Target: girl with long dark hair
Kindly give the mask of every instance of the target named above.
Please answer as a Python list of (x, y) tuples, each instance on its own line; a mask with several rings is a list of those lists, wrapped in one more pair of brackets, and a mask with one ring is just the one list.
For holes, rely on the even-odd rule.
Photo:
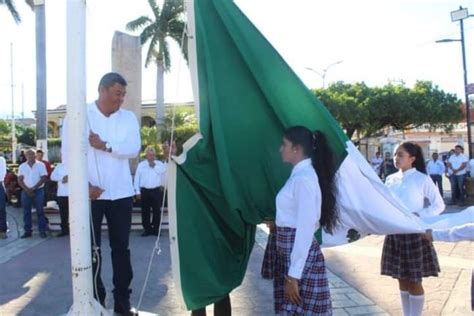
[[(424, 302), (424, 290), (422, 284), (422, 277), (437, 276), (440, 270), (436, 252), (431, 241), (422, 238), (422, 234), (405, 234), (401, 235), (388, 235), (385, 239), (383, 249), (381, 265), (381, 274), (391, 276), (398, 279), (402, 305), (404, 315), (417, 316), (422, 314)], [(389, 176), (385, 183), (396, 196), (416, 215), (422, 217), (435, 216), (442, 212), (445, 207), (443, 200), (437, 188), (426, 172), (425, 162), (420, 146), (406, 141), (398, 147), (395, 153), (395, 165), (400, 171)], [(429, 200), (429, 206), (425, 206), (425, 199)]]
[(336, 171), (335, 162), (331, 149), (328, 145), (324, 134), (318, 131), (312, 132), (307, 128), (302, 126), (294, 126), (285, 130), (280, 151), (283, 161), (294, 165), (291, 175), (276, 197), (276, 226), (274, 230), (276, 234), (276, 255), (274, 275), (274, 288), (275, 310), (276, 314), (319, 315), (332, 315), (332, 307), (323, 254), (314, 236), (317, 229), (321, 227), (331, 233), (339, 220), (336, 205), (334, 180)]

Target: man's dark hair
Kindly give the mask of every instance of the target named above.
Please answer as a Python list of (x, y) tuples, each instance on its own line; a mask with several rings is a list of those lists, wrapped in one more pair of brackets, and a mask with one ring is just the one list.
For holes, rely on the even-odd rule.
[(36, 152), (37, 153), (39, 153), (44, 154), (44, 153), (41, 149), (37, 149)]
[(464, 147), (461, 145), (456, 145), (455, 148), (460, 148), (458, 149), (464, 150)]
[(105, 74), (100, 80), (98, 89), (102, 88), (100, 87), (108, 88), (112, 86), (116, 83), (117, 83), (125, 87), (127, 84), (126, 80), (119, 74), (114, 72), (112, 72)]

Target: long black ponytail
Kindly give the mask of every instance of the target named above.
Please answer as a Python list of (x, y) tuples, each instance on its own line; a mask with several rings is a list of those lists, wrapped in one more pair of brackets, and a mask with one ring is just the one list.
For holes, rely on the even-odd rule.
[(423, 154), (422, 148), (417, 144), (410, 142), (405, 142), (401, 144), (400, 143), (399, 147), (402, 147), (410, 156), (415, 157), (415, 161), (412, 163), (412, 167), (413, 167), (417, 170), (422, 173), (427, 174), (425, 160)]
[(320, 224), (328, 233), (332, 233), (339, 220), (339, 216), (336, 204), (336, 188), (335, 184), (336, 164), (334, 155), (330, 147), (324, 134), (317, 130), (312, 132), (307, 128), (303, 126), (293, 126), (284, 131), (284, 137), (294, 145), (298, 145), (302, 146), (305, 156), (310, 157), (312, 162), (313, 167), (317, 173), (322, 196)]

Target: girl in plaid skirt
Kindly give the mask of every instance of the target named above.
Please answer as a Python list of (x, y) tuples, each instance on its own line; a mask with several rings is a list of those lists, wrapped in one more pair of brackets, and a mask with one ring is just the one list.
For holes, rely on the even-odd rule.
[[(290, 163), (294, 166), (291, 175), (276, 197), (276, 218), (275, 223), (269, 223), (271, 230), (275, 235), (273, 239), (275, 243), (272, 275), (274, 279), (274, 293), (275, 313), (281, 315), (332, 315), (332, 308), (328, 283), (323, 255), (314, 236), (315, 231), (321, 226), (327, 231), (331, 232), (336, 224), (338, 217), (335, 205), (334, 178), (336, 168), (332, 152), (326, 141), (325, 137), (320, 131), (312, 132), (302, 125), (289, 128), (285, 131), (280, 151), (284, 162)], [(265, 259), (271, 258), (267, 253)], [(266, 248), (271, 251), (271, 246)]]
[[(398, 279), (402, 305), (404, 315), (416, 316), (422, 314), (424, 302), (424, 290), (422, 284), (422, 277), (437, 276), (440, 270), (436, 252), (431, 241), (422, 238), (422, 234), (407, 234), (403, 235), (387, 235), (384, 242), (381, 264), (381, 273)], [(399, 197), (408, 209), (418, 216), (423, 217), (435, 216), (442, 212), (445, 206), (439, 191), (431, 179), (426, 174), (425, 162), (420, 146), (406, 141), (398, 147), (395, 154), (395, 164), (399, 171), (387, 177), (386, 184), (393, 193)], [(425, 199), (429, 200), (429, 206), (425, 206)]]

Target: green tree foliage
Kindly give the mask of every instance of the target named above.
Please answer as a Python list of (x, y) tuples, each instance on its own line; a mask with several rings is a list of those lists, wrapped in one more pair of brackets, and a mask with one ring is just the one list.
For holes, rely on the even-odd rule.
[[(183, 144), (198, 131), (197, 122), (193, 108), (186, 108), (182, 109), (176, 109), (176, 113), (174, 116), (174, 132), (173, 139), (176, 143), (178, 148), (177, 154), (181, 153)], [(163, 155), (162, 145), (158, 143), (157, 130), (156, 126), (148, 127), (141, 127), (142, 151), (148, 146), (153, 146), (159, 156)], [(161, 133), (161, 138), (163, 142), (171, 140), (171, 132), (173, 124), (173, 112), (171, 110), (166, 112), (165, 123), (165, 128)]]
[(382, 87), (369, 87), (364, 83), (347, 84), (342, 82), (338, 82), (331, 85), (326, 89), (315, 89), (315, 93), (339, 122), (349, 138), (357, 140), (375, 135), (384, 128), (391, 127), (401, 131), (426, 125), (430, 129), (442, 129), (449, 133), (452, 129), (454, 124), (462, 120), (461, 101), (453, 94), (446, 93), (428, 81), (418, 81), (412, 89), (402, 85), (388, 84)]
[[(15, 124), (15, 135), (17, 139), (17, 142), (31, 146), (35, 146), (36, 140), (35, 129), (31, 127), (26, 127), (20, 124)], [(0, 120), (0, 141), (4, 144), (11, 144), (11, 122), (4, 120)]]
[(156, 99), (156, 120), (159, 130), (164, 130), (164, 95), (164, 73), (170, 70), (171, 66), (171, 60), (168, 41), (171, 40), (178, 44), (185, 59), (188, 60), (187, 41), (187, 37), (184, 31), (185, 27), (184, 16), (184, 0), (165, 0), (161, 8), (157, 4), (155, 0), (148, 0), (149, 5), (153, 14), (153, 17), (141, 16), (127, 24), (126, 28), (131, 31), (141, 30), (140, 37), (141, 44), (144, 46), (149, 42), (145, 65), (146, 67), (152, 62), (156, 62), (157, 68)]
[(34, 128), (30, 127), (22, 127), (21, 129), (21, 133), (17, 137), (18, 143), (26, 144), (27, 145), (32, 146), (36, 146), (36, 132)]
[[(166, 40), (170, 38), (177, 42), (181, 49), (184, 56), (187, 61), (187, 37), (182, 38), (185, 25), (184, 20), (184, 5), (183, 0), (165, 0), (161, 9), (157, 4), (155, 0), (147, 0), (152, 11), (154, 17), (141, 16), (127, 24), (126, 28), (131, 31), (142, 29), (140, 36), (141, 44), (144, 45), (149, 42), (145, 65), (147, 66), (153, 61), (160, 63), (164, 66), (165, 70), (169, 71), (171, 67), (171, 62), (168, 44)], [(181, 46), (182, 39), (184, 42)]]

